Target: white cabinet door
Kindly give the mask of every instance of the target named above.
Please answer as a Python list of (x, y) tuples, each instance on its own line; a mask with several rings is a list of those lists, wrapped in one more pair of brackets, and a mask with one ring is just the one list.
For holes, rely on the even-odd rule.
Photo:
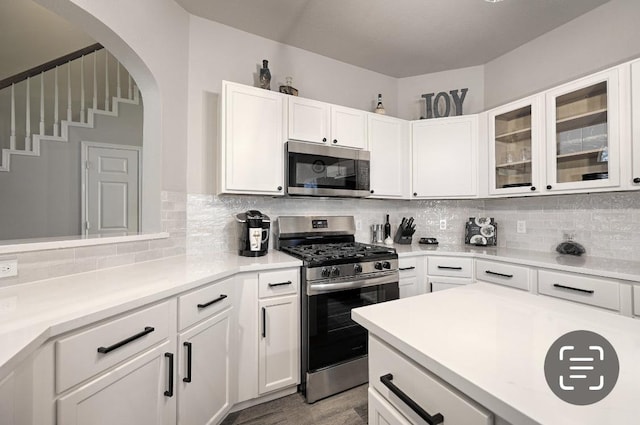
[(14, 395), (16, 391), (14, 378), (14, 374), (13, 372), (0, 381), (0, 418), (2, 418), (3, 424), (10, 425), (16, 425), (17, 423), (15, 416), (15, 410), (14, 406), (15, 400)]
[(478, 134), (478, 117), (474, 115), (418, 121), (412, 122), (412, 153), (413, 167), (412, 190), (414, 199), (425, 198), (469, 198), (477, 196), (477, 156)]
[(208, 319), (189, 330), (180, 334), (178, 346), (180, 350), (178, 373), (178, 424), (188, 425), (193, 424), (216, 424), (220, 422), (231, 406), (230, 395), (231, 364), (230, 349), (231, 307)]
[(344, 147), (349, 147), (363, 149), (367, 149), (367, 114), (365, 111), (333, 105), (331, 107), (331, 144)]
[(326, 103), (298, 97), (291, 95), (288, 99), (288, 139), (329, 144), (330, 132), (329, 126), (330, 122), (330, 105)]
[(488, 191), (489, 195), (500, 195), (511, 196), (515, 194), (533, 194), (540, 193), (543, 189), (540, 179), (544, 156), (541, 151), (541, 143), (543, 134), (542, 125), (542, 107), (544, 99), (542, 96), (534, 96), (511, 103), (488, 112), (489, 148), (489, 173), (488, 178), (489, 184)]
[(283, 195), (284, 175), (284, 146), (285, 138), (283, 129), (285, 114), (284, 95), (270, 91), (223, 81), (222, 130), (221, 138), (220, 173), (219, 193), (246, 193), (268, 195)]
[(399, 280), (399, 297), (404, 298), (416, 295), (418, 295), (418, 282), (416, 276), (403, 277), (401, 276)]
[(371, 113), (368, 117), (368, 142), (370, 153), (370, 185), (372, 198), (408, 198), (410, 194), (410, 144), (408, 132), (409, 125), (407, 121)]
[(368, 390), (368, 425), (411, 425), (411, 423), (389, 403), (374, 389), (370, 387)]
[(57, 423), (67, 425), (104, 425), (175, 424), (176, 417), (174, 360), (173, 355), (175, 340), (166, 342), (120, 365), (58, 399), (57, 404)]
[(547, 191), (568, 191), (617, 187), (620, 182), (620, 155), (619, 82), (618, 69), (612, 69), (576, 81), (551, 90), (546, 93), (546, 129), (547, 179), (545, 187)]
[(259, 360), (259, 393), (263, 394), (275, 390), (298, 384), (300, 371), (299, 364), (299, 325), (300, 321), (299, 312), (299, 295), (292, 295), (283, 297), (265, 299), (259, 301), (260, 319)]
[(632, 105), (632, 109), (631, 113), (633, 134), (632, 132), (632, 169), (630, 181), (629, 183), (631, 188), (640, 189), (640, 61), (636, 61), (631, 64), (631, 73)]

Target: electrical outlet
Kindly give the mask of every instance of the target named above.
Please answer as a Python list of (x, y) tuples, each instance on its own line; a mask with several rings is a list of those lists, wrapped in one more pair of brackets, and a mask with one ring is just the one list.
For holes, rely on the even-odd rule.
[(526, 233), (526, 221), (522, 220), (518, 220), (517, 223), (517, 233)]
[(441, 219), (440, 222), (440, 230), (446, 230), (447, 226), (447, 224), (446, 219)]
[(0, 261), (0, 278), (4, 278), (8, 277), (17, 276), (18, 272), (18, 265), (17, 260), (8, 260)]
[(355, 223), (356, 230), (362, 230), (362, 221), (360, 220), (356, 220)]

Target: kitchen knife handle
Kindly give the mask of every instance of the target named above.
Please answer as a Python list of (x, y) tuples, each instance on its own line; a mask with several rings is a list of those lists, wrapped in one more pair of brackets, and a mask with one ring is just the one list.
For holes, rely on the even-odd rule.
[(506, 274), (495, 272), (488, 270), (486, 270), (485, 273), (488, 274), (503, 277), (509, 278), (513, 278), (513, 275), (511, 274)]
[(392, 382), (393, 378), (393, 374), (387, 374), (380, 377), (380, 381), (394, 394), (404, 403), (419, 416), (430, 425), (435, 425), (443, 423), (444, 419), (443, 415), (439, 413), (431, 415), (427, 412), (405, 393)]
[(594, 290), (590, 290), (579, 288), (572, 287), (559, 284), (555, 283), (557, 284), (553, 284), (554, 287), (564, 289), (590, 294), (594, 294), (595, 291)]

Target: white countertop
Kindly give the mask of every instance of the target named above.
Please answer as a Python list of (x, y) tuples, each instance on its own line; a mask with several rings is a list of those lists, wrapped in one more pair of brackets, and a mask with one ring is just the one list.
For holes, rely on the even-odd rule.
[[(640, 321), (576, 304), (490, 284), (478, 283), (457, 288), (364, 307), (352, 310), (352, 318), (374, 334), (487, 408), (515, 425), (526, 424), (559, 424), (568, 425), (637, 423), (640, 413)], [(554, 395), (547, 385), (543, 367), (547, 351), (555, 340), (566, 333), (575, 330), (589, 330), (604, 336), (613, 346), (619, 358), (620, 370), (618, 381), (612, 392), (600, 402), (587, 406), (574, 406), (563, 401)]]
[(298, 267), (302, 265), (301, 261), (272, 249), (266, 256), (254, 258), (239, 256), (235, 253), (219, 252), (201, 256), (183, 256), (173, 257), (24, 284), (0, 288), (0, 375), (0, 379), (12, 370), (27, 356), (49, 338), (91, 323), (177, 294), (236, 273), (287, 267)]
[(468, 245), (422, 245), (415, 242), (410, 245), (403, 245), (397, 244), (393, 245), (400, 257), (418, 256), (425, 255), (444, 256), (448, 255), (465, 256), (482, 259), (510, 262), (533, 267), (548, 268), (586, 274), (592, 273), (604, 277), (640, 282), (640, 261), (632, 261), (586, 256), (574, 256), (552, 252), (546, 252), (496, 247), (480, 247)]

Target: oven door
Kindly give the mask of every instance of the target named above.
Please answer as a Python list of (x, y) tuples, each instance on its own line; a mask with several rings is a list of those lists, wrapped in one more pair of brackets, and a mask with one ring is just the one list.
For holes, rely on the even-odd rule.
[(369, 151), (289, 141), (287, 145), (287, 192), (291, 195), (324, 196), (365, 197), (370, 195), (370, 184), (369, 180), (370, 172)]
[(399, 298), (398, 282), (378, 285), (308, 296), (306, 297), (307, 323), (305, 347), (306, 357), (307, 372), (312, 372), (366, 355), (367, 351), (367, 331), (351, 319), (351, 309)]

